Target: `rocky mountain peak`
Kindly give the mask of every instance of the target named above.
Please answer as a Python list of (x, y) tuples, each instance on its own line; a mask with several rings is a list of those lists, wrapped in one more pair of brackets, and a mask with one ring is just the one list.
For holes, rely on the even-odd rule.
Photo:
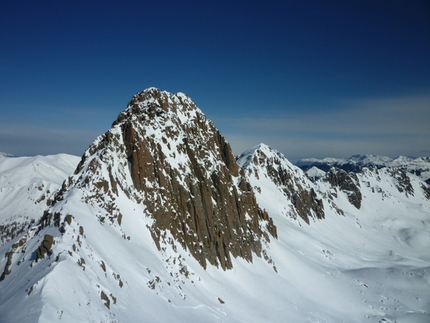
[[(276, 228), (268, 215), (259, 208), (247, 179), (239, 174), (239, 169), (229, 145), (214, 126), (189, 97), (182, 93), (174, 94), (151, 88), (135, 95), (107, 133), (97, 138), (85, 153), (69, 184), (64, 186), (59, 200), (73, 187), (84, 187), (91, 192), (85, 198), (85, 203), (96, 203), (109, 212), (108, 217), (116, 226), (127, 220), (127, 216), (116, 201), (122, 191), (132, 200), (145, 206), (144, 215), (154, 220), (148, 228), (154, 241), (159, 249), (163, 249), (163, 245), (179, 243), (187, 250), (206, 268), (206, 262), (228, 269), (232, 267), (231, 257), (242, 257), (252, 262), (252, 254), (262, 255), (262, 242), (268, 241), (270, 235), (276, 237)], [(175, 241), (166, 238), (171, 234)]]

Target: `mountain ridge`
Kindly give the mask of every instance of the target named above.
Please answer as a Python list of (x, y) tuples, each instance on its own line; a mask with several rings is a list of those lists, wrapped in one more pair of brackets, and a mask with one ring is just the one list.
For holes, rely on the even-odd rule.
[[(1, 245), (13, 239), (19, 234), (26, 230), (39, 219), (47, 205), (52, 202), (55, 193), (61, 186), (65, 178), (74, 171), (80, 157), (66, 154), (26, 157), (0, 156), (0, 199), (1, 203), (0, 210)], [(19, 206), (15, 205), (19, 200)]]

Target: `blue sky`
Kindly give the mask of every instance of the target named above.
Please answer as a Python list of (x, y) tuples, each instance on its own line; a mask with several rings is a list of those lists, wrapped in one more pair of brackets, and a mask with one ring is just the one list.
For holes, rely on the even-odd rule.
[(187, 93), (220, 130), (232, 146), (236, 154), (261, 142), (265, 143), (280, 151), (293, 162), (303, 157), (348, 157), (355, 154), (430, 156), (430, 5), (428, 1), (206, 1), (97, 1), (42, 1), (32, 2), (16, 0), (3, 3), (0, 15), (0, 109), (0, 151), (18, 156), (27, 155), (65, 153), (81, 155), (95, 137), (105, 132), (135, 93), (152, 86), (175, 93)]

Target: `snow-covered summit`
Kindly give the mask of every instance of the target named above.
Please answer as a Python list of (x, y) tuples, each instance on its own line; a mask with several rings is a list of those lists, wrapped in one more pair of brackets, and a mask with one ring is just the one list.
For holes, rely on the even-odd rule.
[(282, 159), (285, 164), (289, 167), (294, 167), (285, 157), (282, 153), (273, 149), (269, 146), (263, 143), (261, 143), (243, 152), (236, 158), (238, 163), (242, 168), (247, 168), (248, 164), (252, 162), (252, 158), (260, 155), (268, 157), (270, 159)]
[(315, 181), (325, 176), (326, 172), (314, 166), (310, 168), (306, 173), (311, 180), (314, 181)]
[[(200, 118), (202, 122), (208, 121), (207, 120), (202, 112), (186, 94), (179, 92), (175, 94), (160, 90), (152, 87), (135, 94), (125, 110), (119, 114), (117, 121), (114, 124), (132, 115), (136, 117), (140, 116), (149, 119), (157, 120), (159, 116), (164, 121), (168, 118), (174, 119), (177, 117), (184, 123), (192, 123), (193, 119)], [(170, 126), (167, 122), (165, 126)], [(161, 122), (158, 126), (162, 126)]]
[(299, 217), (309, 224), (310, 218), (324, 218), (324, 212), (321, 200), (317, 196), (312, 188), (312, 184), (303, 171), (288, 161), (283, 154), (264, 144), (260, 144), (242, 153), (237, 158), (238, 163), (245, 172), (254, 188), (259, 204), (271, 214), (282, 213), (296, 220)]

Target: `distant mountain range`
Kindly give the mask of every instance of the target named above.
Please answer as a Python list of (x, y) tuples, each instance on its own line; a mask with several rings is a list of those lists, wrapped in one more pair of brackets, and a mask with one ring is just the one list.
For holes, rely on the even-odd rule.
[(428, 159), (390, 159), (372, 156), (355, 156), (347, 160), (303, 160), (299, 164), (302, 169), (288, 161), (283, 154), (264, 144), (260, 144), (235, 157), (228, 143), (213, 124), (187, 95), (150, 88), (135, 95), (105, 134), (98, 136), (81, 157), (62, 155), (19, 158), (0, 156), (0, 223), (1, 227), (0, 266), (0, 322), (352, 322), (429, 322), (430, 286), (430, 186), (424, 181)]
[(347, 159), (331, 158), (318, 159), (312, 158), (308, 158), (300, 160), (295, 164), (303, 170), (307, 171), (313, 167), (326, 171), (333, 167), (339, 168), (347, 171), (358, 172), (365, 167), (370, 168), (374, 167), (378, 168), (387, 167), (396, 167), (410, 173), (416, 175), (425, 181), (430, 185), (430, 157), (410, 157), (400, 156), (396, 158), (392, 158), (383, 156), (365, 155), (355, 155)]

